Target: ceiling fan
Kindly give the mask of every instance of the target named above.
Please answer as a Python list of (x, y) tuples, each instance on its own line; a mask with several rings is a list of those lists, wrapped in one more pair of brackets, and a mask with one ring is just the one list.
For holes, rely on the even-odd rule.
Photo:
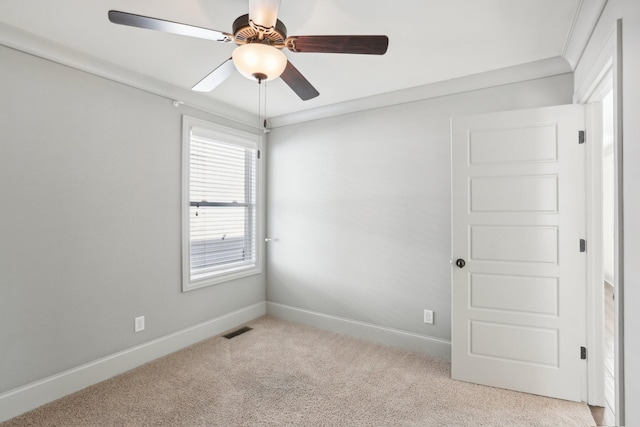
[(249, 0), (249, 13), (238, 17), (234, 22), (230, 33), (114, 10), (108, 12), (109, 19), (112, 23), (211, 40), (226, 43), (232, 42), (238, 45), (229, 59), (224, 62), (194, 86), (192, 90), (204, 92), (211, 91), (225, 80), (236, 70), (246, 77), (260, 81), (273, 79), (279, 77), (304, 101), (314, 98), (320, 94), (311, 84), (287, 59), (281, 50), (285, 48), (292, 52), (308, 52), (382, 55), (386, 53), (389, 41), (386, 35), (349, 35), (287, 36), (287, 30), (283, 22), (277, 19), (280, 0)]

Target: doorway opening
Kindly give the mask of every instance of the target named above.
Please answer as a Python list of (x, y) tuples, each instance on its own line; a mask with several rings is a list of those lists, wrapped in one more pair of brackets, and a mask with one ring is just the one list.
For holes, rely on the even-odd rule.
[(622, 82), (622, 43), (622, 21), (617, 20), (597, 58), (574, 95), (574, 102), (587, 105), (588, 111), (587, 127), (592, 137), (587, 145), (587, 233), (590, 244), (587, 253), (587, 287), (588, 291), (587, 316), (587, 339), (589, 350), (587, 365), (588, 402), (599, 425), (625, 425), (624, 362), (624, 292), (623, 197)]

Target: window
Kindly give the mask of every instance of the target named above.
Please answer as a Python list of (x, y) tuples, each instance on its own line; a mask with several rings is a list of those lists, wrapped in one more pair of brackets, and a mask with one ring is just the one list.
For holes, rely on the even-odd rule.
[(183, 291), (194, 289), (253, 274), (259, 273), (257, 193), (258, 163), (259, 154), (257, 136), (185, 116), (183, 120)]

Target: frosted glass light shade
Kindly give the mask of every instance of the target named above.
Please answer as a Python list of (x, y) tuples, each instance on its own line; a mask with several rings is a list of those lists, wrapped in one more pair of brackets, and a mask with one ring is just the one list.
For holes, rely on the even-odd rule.
[(280, 4), (280, 0), (249, 0), (249, 18), (256, 24), (266, 28), (275, 27)]
[(232, 55), (233, 62), (237, 70), (244, 76), (250, 79), (271, 80), (280, 76), (283, 72), (287, 64), (287, 58), (281, 51), (276, 48), (266, 44), (255, 43), (238, 46), (233, 52)]

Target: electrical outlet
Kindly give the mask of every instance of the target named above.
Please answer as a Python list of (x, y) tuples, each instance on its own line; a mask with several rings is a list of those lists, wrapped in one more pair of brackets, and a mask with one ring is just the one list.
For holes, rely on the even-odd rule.
[(135, 326), (134, 327), (134, 331), (136, 332), (140, 332), (144, 330), (145, 328), (145, 317), (143, 316), (138, 316), (140, 317), (135, 317), (134, 322)]
[(434, 322), (434, 314), (432, 310), (425, 309), (424, 312), (424, 323), (431, 324), (435, 323)]

